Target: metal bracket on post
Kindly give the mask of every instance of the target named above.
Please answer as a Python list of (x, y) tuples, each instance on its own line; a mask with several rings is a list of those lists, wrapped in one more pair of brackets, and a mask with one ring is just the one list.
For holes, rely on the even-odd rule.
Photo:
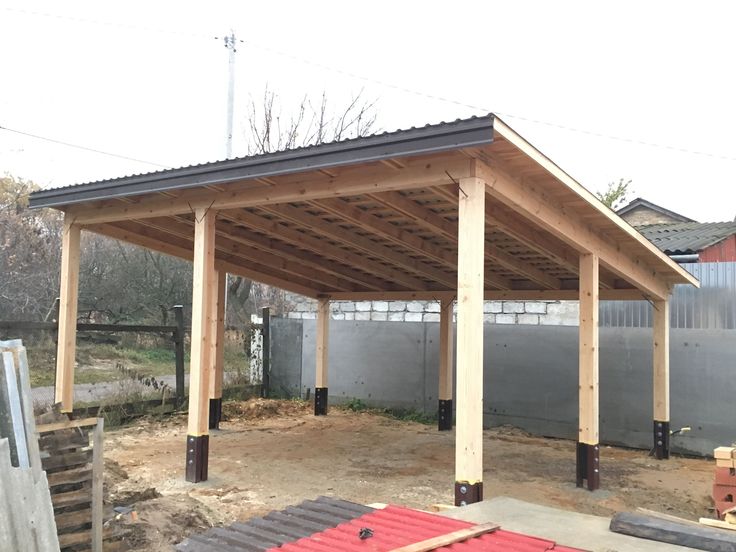
[(670, 422), (666, 421), (660, 421), (654, 420), (654, 448), (655, 458), (659, 460), (665, 459), (669, 459), (670, 453)]
[(438, 430), (441, 431), (451, 430), (453, 425), (453, 403), (452, 399), (443, 400), (439, 399), (438, 418)]
[(464, 506), (483, 501), (483, 482), (478, 482), (473, 484), (466, 482), (455, 482), (455, 506)]
[(577, 442), (576, 469), (576, 487), (583, 487), (585, 482), (587, 482), (587, 488), (591, 491), (597, 490), (600, 486), (599, 463), (599, 444), (594, 445)]
[(221, 420), (222, 416), (222, 398), (209, 399), (209, 429), (219, 429), (219, 424)]
[(316, 416), (323, 415), (327, 415), (328, 395), (328, 388), (324, 387), (316, 387), (315, 390), (315, 398), (314, 413)]
[(208, 476), (208, 461), (209, 435), (195, 436), (187, 435), (186, 474), (186, 481), (196, 483), (207, 480)]

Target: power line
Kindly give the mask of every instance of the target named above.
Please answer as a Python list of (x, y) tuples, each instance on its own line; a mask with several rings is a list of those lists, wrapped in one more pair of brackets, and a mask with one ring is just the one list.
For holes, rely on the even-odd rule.
[(50, 138), (35, 134), (15, 129), (13, 129), (0, 125), (0, 129), (9, 132), (44, 141), (73, 148), (122, 159), (155, 166), (166, 169), (171, 168), (170, 166), (127, 156), (109, 152), (77, 144), (71, 143), (56, 139)]
[[(330, 72), (420, 97), (486, 113), (492, 113), (509, 118), (579, 134), (653, 148), (663, 149), (676, 152), (722, 160), (736, 161), (735, 157), (660, 143), (574, 127), (558, 123), (495, 110), (485, 107), (471, 104), (454, 99), (424, 92), (328, 65), (251, 41), (239, 39), (237, 41), (257, 49), (304, 64), (322, 69)], [(137, 30), (154, 33), (170, 34), (201, 39), (218, 39), (222, 37), (205, 34), (114, 22), (89, 19), (37, 11), (6, 7), (1, 7), (6, 11), (29, 15), (68, 20), (80, 23), (109, 26), (130, 30)]]

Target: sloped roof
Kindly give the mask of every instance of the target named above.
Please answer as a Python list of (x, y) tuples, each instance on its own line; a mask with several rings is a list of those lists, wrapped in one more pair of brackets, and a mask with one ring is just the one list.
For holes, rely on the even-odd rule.
[(620, 217), (630, 212), (639, 207), (643, 207), (655, 211), (672, 218), (681, 222), (697, 222), (692, 219), (653, 203), (643, 198), (636, 198), (628, 204), (616, 210), (616, 212)]
[(687, 222), (681, 223), (669, 223), (649, 225), (637, 228), (642, 234), (661, 250), (669, 255), (691, 254), (698, 253), (736, 233), (736, 221), (732, 222), (708, 223)]

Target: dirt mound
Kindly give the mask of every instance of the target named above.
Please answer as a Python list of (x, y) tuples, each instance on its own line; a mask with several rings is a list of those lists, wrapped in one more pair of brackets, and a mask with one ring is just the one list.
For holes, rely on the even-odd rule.
[(144, 550), (149, 552), (170, 551), (173, 544), (179, 543), (190, 534), (204, 531), (218, 522), (212, 512), (200, 502), (190, 497), (178, 495), (155, 498), (138, 504), (136, 508), (137, 518), (133, 520), (129, 515), (121, 517), (116, 528), (118, 533), (122, 535), (123, 540), (130, 550)]
[(227, 421), (240, 420), (256, 420), (270, 418), (296, 416), (302, 415), (309, 412), (311, 406), (307, 402), (295, 400), (285, 400), (254, 398), (246, 401), (238, 402), (229, 402), (223, 403), (223, 419)]

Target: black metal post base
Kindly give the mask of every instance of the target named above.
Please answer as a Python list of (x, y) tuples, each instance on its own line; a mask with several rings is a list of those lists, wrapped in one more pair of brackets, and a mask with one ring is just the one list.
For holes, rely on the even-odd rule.
[(218, 398), (214, 399), (209, 399), (209, 429), (219, 429), (219, 424), (221, 420), (222, 416), (222, 398)]
[(453, 423), (453, 403), (452, 399), (446, 400), (439, 399), (438, 418), (438, 430), (441, 431), (451, 430)]
[(586, 481), (588, 490), (593, 491), (600, 487), (599, 466), (599, 445), (595, 444), (577, 443), (576, 474), (576, 483), (577, 487), (583, 487)]
[(670, 421), (660, 421), (654, 420), (654, 454), (656, 458), (660, 460), (665, 459), (669, 459), (670, 455)]
[(314, 412), (315, 416), (325, 415), (327, 414), (328, 400), (328, 388), (324, 387), (316, 387), (315, 390), (315, 395)]
[(483, 501), (483, 483), (479, 482), (472, 484), (465, 482), (455, 482), (455, 506), (464, 506)]
[(209, 435), (197, 436), (187, 435), (186, 464), (186, 481), (196, 483), (207, 480), (208, 476), (208, 467)]

